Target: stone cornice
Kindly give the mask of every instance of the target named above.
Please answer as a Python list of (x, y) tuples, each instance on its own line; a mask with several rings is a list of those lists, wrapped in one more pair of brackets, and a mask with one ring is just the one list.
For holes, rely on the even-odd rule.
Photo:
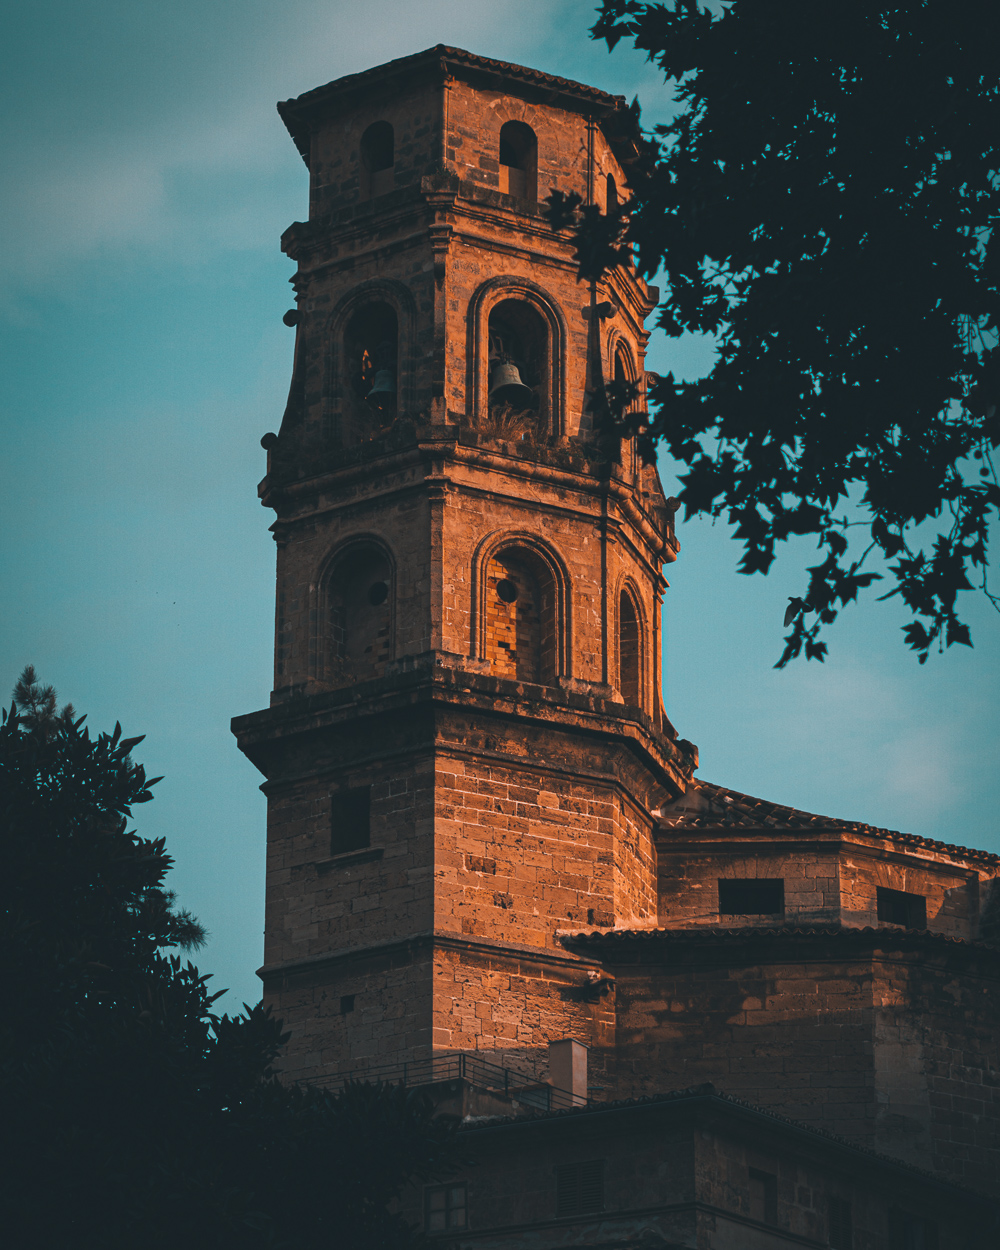
[[(561, 495), (569, 489), (581, 498), (579, 506), (559, 502), (560, 511), (593, 511), (596, 519), (604, 497), (614, 501), (621, 514), (653, 552), (667, 562), (674, 561), (680, 548), (673, 529), (673, 515), (663, 504), (662, 531), (632, 484), (616, 476), (602, 477), (588, 470), (580, 450), (570, 445), (539, 445), (529, 456), (510, 454), (505, 444), (486, 439), (472, 431), (441, 427), (412, 432), (410, 441), (399, 447), (388, 436), (381, 445), (371, 443), (350, 463), (311, 476), (278, 483), (266, 477), (259, 490), (263, 503), (279, 512), (276, 526), (287, 527), (355, 506), (357, 500), (345, 497), (346, 489), (360, 482), (371, 482), (374, 469), (378, 470), (377, 486), (372, 491), (382, 497), (424, 489), (431, 474), (438, 473), (450, 461), (472, 470), (481, 469), (491, 477), (491, 490), (502, 495), (497, 479), (547, 486)], [(472, 482), (451, 482), (456, 490), (476, 490)], [(544, 506), (544, 501), (532, 496), (529, 502), (535, 508)], [(419, 478), (412, 475), (414, 469), (423, 471)], [(387, 481), (394, 473), (400, 480)]]
[(497, 942), (481, 938), (470, 938), (445, 930), (428, 930), (403, 937), (387, 939), (367, 944), (262, 966), (256, 972), (262, 981), (375, 958), (409, 958), (415, 954), (426, 951), (432, 955), (437, 950), (448, 950), (493, 959), (503, 957), (519, 964), (531, 963), (568, 970), (577, 969), (585, 971), (598, 968), (598, 960), (558, 949), (550, 949)]
[(241, 749), (265, 775), (269, 775), (266, 762), (277, 745), (306, 735), (340, 730), (350, 732), (360, 718), (387, 715), (398, 716), (403, 709), (421, 707), (455, 708), (573, 734), (584, 734), (611, 742), (638, 756), (669, 792), (681, 793), (698, 759), (695, 746), (683, 740), (672, 739), (658, 732), (645, 714), (595, 694), (569, 688), (536, 686), (477, 673), (461, 667), (462, 657), (450, 657), (442, 653), (426, 653), (405, 664), (399, 661), (393, 674), (341, 690), (297, 695), (266, 709), (232, 719), (232, 728)]
[(346, 104), (347, 100), (377, 93), (381, 96), (402, 90), (406, 80), (438, 80), (443, 85), (447, 77), (472, 80), (484, 77), (512, 94), (531, 99), (543, 99), (548, 104), (590, 116), (604, 117), (625, 109), (624, 97), (614, 96), (591, 86), (521, 66), (487, 58), (444, 45), (437, 45), (421, 52), (334, 81), (278, 104), (278, 112), (308, 167), (309, 161), (309, 136), (311, 127), (317, 119)]

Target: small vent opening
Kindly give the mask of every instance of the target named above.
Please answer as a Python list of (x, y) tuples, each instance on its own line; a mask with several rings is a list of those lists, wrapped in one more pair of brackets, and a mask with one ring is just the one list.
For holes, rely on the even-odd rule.
[(556, 1216), (571, 1216), (601, 1212), (604, 1208), (604, 1160), (592, 1160), (556, 1166)]
[(887, 888), (877, 887), (877, 917), (880, 923), (896, 924), (915, 929), (925, 929), (927, 924), (926, 909), (926, 900), (924, 896)]
[(830, 1196), (828, 1200), (829, 1244), (832, 1250), (853, 1250), (852, 1212), (850, 1201), (839, 1196)]
[(784, 879), (720, 879), (718, 883), (719, 897), (719, 911), (721, 916), (768, 915), (781, 915), (784, 911)]

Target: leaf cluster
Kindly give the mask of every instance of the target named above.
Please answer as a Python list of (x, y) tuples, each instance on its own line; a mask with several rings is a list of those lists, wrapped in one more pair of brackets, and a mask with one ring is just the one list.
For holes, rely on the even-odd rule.
[[(815, 536), (824, 557), (810, 570), (806, 593), (791, 601), (790, 633), (779, 666), (798, 654), (823, 659), (819, 630), (880, 575), (862, 568), (871, 553), (881, 556), (898, 595), (914, 617), (904, 635), (923, 663), (932, 647), (972, 642), (956, 611), (957, 594), (985, 580), (989, 524), (1000, 504), (993, 454), (1000, 440), (1000, 353), (997, 349), (1000, 181), (1000, 77), (995, 42), (985, 37), (995, 15), (986, 0), (957, 7), (940, 0), (901, 5), (851, 0), (806, 14), (790, 0), (730, 0), (715, 14), (693, 0), (659, 4), (604, 0), (592, 33), (612, 47), (627, 36), (675, 83), (680, 111), (656, 136), (658, 155), (631, 168), (628, 236), (648, 274), (665, 269), (669, 285), (658, 323), (671, 336), (700, 331), (717, 337), (717, 360), (709, 376), (691, 384), (666, 377), (654, 388), (651, 435), (688, 467), (680, 496), (687, 513), (728, 517), (744, 547), (741, 572), (768, 572), (779, 544), (794, 534)], [(863, 552), (851, 551), (843, 508), (860, 509), (867, 538)], [(916, 545), (915, 530), (929, 523), (937, 532), (928, 554)]]

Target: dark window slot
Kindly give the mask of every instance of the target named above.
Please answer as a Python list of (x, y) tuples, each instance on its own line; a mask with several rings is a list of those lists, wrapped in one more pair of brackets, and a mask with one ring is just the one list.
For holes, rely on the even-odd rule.
[(720, 915), (777, 915), (784, 913), (784, 879), (720, 879), (718, 883)]
[(880, 922), (900, 925), (914, 929), (925, 929), (927, 921), (926, 914), (926, 900), (924, 896), (886, 888), (877, 887), (877, 917)]
[(935, 1222), (892, 1208), (889, 1213), (889, 1250), (938, 1250), (939, 1243), (937, 1226)]
[(772, 1225), (777, 1223), (777, 1179), (775, 1175), (750, 1167), (749, 1175), (750, 1216), (755, 1220)]
[(331, 856), (370, 847), (370, 786), (337, 792), (331, 796)]

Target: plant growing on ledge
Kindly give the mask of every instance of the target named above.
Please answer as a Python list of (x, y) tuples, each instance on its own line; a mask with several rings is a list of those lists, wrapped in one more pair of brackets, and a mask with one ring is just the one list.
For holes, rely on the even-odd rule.
[(997, 608), (986, 582), (988, 529), (1000, 502), (994, 455), (1000, 440), (1000, 354), (997, 349), (1000, 245), (994, 232), (1000, 205), (1000, 90), (991, 43), (992, 6), (980, 0), (958, 9), (942, 0), (894, 6), (854, 1), (807, 15), (788, 0), (731, 0), (714, 13), (693, 0), (661, 4), (603, 0), (591, 35), (613, 47), (628, 37), (675, 83), (680, 112), (651, 136), (641, 132), (635, 107), (625, 120), (633, 142), (627, 222), (578, 205), (550, 198), (549, 223), (575, 232), (581, 277), (593, 282), (612, 265), (623, 241), (635, 247), (643, 273), (665, 272), (669, 283), (658, 323), (670, 337), (692, 332), (715, 335), (718, 355), (708, 376), (684, 383), (667, 374), (652, 387), (650, 429), (639, 437), (647, 459), (658, 442), (687, 468), (680, 497), (688, 515), (726, 516), (743, 548), (740, 572), (768, 573), (780, 541), (814, 535), (823, 557), (807, 570), (806, 589), (788, 603), (781, 667), (797, 656), (822, 660), (827, 650), (819, 635), (849, 602), (884, 578), (913, 615), (902, 632), (922, 664), (932, 648), (972, 643), (955, 601), (976, 582)]

